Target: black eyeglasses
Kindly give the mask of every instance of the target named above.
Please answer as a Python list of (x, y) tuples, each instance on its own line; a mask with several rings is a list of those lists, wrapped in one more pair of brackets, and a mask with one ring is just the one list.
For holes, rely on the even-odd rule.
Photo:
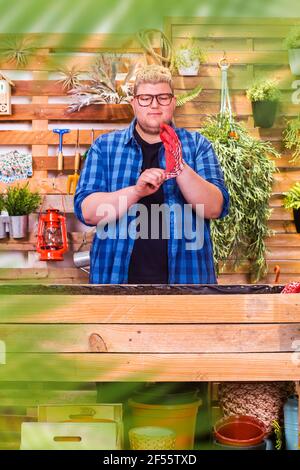
[(158, 104), (162, 106), (166, 106), (170, 105), (171, 102), (174, 95), (170, 93), (165, 93), (161, 94), (154, 95), (146, 94), (141, 94), (133, 96), (137, 99), (137, 100), (140, 106), (145, 107), (150, 106), (152, 103), (154, 98), (156, 98)]

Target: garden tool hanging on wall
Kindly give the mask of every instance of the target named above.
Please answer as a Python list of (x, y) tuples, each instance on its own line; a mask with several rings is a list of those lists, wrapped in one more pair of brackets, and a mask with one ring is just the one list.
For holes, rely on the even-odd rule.
[(232, 114), (232, 111), (229, 91), (228, 82), (228, 70), (230, 66), (229, 62), (227, 60), (225, 51), (223, 57), (219, 62), (219, 66), (221, 69), (222, 78), (221, 81), (221, 92), (220, 121), (220, 126), (222, 126), (222, 117), (229, 117), (230, 129), (228, 137), (233, 139), (238, 140), (239, 136), (235, 128), (234, 121)]
[(79, 128), (77, 131), (77, 137), (75, 151), (75, 155), (74, 174), (68, 176), (67, 187), (67, 193), (70, 194), (74, 194), (76, 190), (77, 182), (78, 184), (79, 176), (80, 160), (81, 158), (79, 148)]
[(70, 129), (53, 129), (53, 132), (59, 134), (59, 151), (57, 156), (58, 160), (58, 163), (57, 170), (61, 172), (62, 174), (63, 166), (63, 135), (70, 132)]
[[(95, 144), (94, 143), (95, 138), (94, 137), (95, 133), (94, 135), (94, 129), (91, 129), (91, 136), (92, 140), (91, 141), (91, 145)], [(85, 160), (87, 156), (89, 149), (87, 149), (83, 155), (83, 160)]]

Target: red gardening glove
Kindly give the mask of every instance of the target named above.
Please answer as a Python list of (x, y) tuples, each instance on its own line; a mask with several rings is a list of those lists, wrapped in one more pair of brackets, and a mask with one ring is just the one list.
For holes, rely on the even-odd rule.
[(172, 127), (164, 123), (160, 124), (160, 137), (163, 143), (165, 148), (166, 162), (166, 170), (165, 174), (167, 179), (176, 177), (180, 174), (183, 169), (182, 149), (180, 141), (176, 133)]
[(292, 293), (300, 293), (300, 282), (290, 282), (292, 283), (288, 283), (281, 292), (281, 293), (285, 294)]

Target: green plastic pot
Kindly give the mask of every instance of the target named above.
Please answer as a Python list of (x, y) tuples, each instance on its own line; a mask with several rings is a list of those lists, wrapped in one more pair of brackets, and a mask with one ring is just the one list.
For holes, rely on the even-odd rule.
[(258, 101), (252, 102), (252, 106), (254, 122), (255, 127), (270, 128), (274, 123), (276, 115), (278, 105), (278, 101), (262, 100), (264, 101)]

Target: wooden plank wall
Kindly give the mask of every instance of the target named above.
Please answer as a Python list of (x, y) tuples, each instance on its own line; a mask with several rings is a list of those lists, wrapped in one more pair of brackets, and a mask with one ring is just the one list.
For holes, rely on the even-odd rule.
[[(181, 108), (176, 112), (176, 125), (198, 130), (208, 114), (219, 112), (220, 71), (217, 64), (225, 49), (232, 65), (229, 73), (233, 107), (239, 121), (243, 121), (252, 133), (258, 137), (272, 141), (275, 147), (281, 151), (281, 134), (284, 124), (284, 116), (296, 116), (300, 107), (291, 103), (291, 85), (296, 78), (291, 75), (288, 65), (287, 52), (283, 49), (282, 40), (295, 20), (243, 20), (244, 24), (233, 19), (219, 20), (196, 18), (165, 18), (164, 30), (176, 47), (186, 35), (198, 37), (207, 53), (207, 63), (201, 66), (198, 77), (175, 77), (176, 92), (182, 92), (200, 83), (204, 89), (197, 99)], [(66, 173), (56, 178), (56, 159), (48, 149), (57, 145), (58, 139), (48, 127), (56, 123), (68, 127), (69, 123), (78, 124), (87, 123), (92, 128), (96, 123), (126, 125), (131, 119), (126, 106), (117, 107), (104, 105), (90, 106), (77, 113), (69, 114), (65, 103), (49, 103), (53, 97), (65, 97), (66, 93), (55, 79), (50, 80), (50, 74), (63, 66), (75, 65), (85, 72), (95, 58), (91, 53), (107, 51), (141, 53), (140, 45), (131, 37), (99, 35), (81, 36), (53, 34), (49, 35), (34, 34), (30, 36), (40, 45), (25, 69), (32, 73), (32, 80), (14, 80), (16, 85), (12, 96), (29, 98), (29, 104), (13, 104), (13, 115), (0, 117), (0, 125), (5, 122), (6, 128), (0, 131), (0, 149), (8, 146), (25, 145), (33, 150), (34, 177), (30, 179), (30, 187), (39, 189), (45, 196), (43, 207), (50, 205), (62, 208), (62, 193), (68, 216), (68, 229), (71, 252), (81, 249), (87, 249), (92, 234), (87, 233), (87, 245), (81, 246), (85, 239), (85, 227), (77, 222), (74, 217), (72, 196), (65, 196), (67, 173), (72, 174), (73, 156), (65, 157)], [(275, 178), (274, 191), (270, 204), (273, 209), (270, 225), (276, 232), (276, 236), (268, 240), (269, 275), (260, 282), (274, 282), (274, 265), (279, 264), (281, 268), (281, 283), (300, 278), (300, 236), (296, 233), (291, 213), (282, 208), (282, 192), (287, 190), (300, 177), (300, 165), (289, 164), (290, 152), (283, 151), (281, 160), (277, 162), (280, 171)], [(71, 253), (63, 264), (36, 262), (35, 247), (37, 214), (30, 219), (31, 231), (27, 239), (19, 241), (15, 240), (0, 241), (0, 251), (8, 254), (13, 250), (27, 253), (31, 263), (29, 268), (0, 268), (0, 283), (19, 278), (54, 283), (87, 282), (87, 275), (73, 267)], [(280, 114), (273, 128), (264, 130), (254, 129), (250, 104), (245, 96), (245, 89), (253, 78), (264, 75), (279, 78), (284, 97)], [(248, 283), (248, 266), (244, 265), (234, 274), (229, 264), (219, 279), (219, 283)], [(80, 131), (81, 151), (85, 150), (90, 145), (90, 129)], [(0, 70), (8, 74), (17, 68), (12, 62), (5, 61), (0, 54)], [(76, 130), (72, 130), (64, 139), (67, 148), (73, 147), (76, 139)], [(9, 124), (24, 123), (29, 124), (30, 130), (11, 130)], [(0, 49), (4, 47), (5, 37), (0, 35)], [(95, 136), (107, 131), (97, 130)]]
[[(67, 92), (53, 75), (63, 68), (70, 69), (74, 66), (84, 74), (88, 72), (98, 53), (108, 52), (127, 54), (137, 54), (137, 60), (145, 61), (143, 50), (133, 36), (124, 35), (93, 34), (88, 36), (68, 34), (31, 34), (29, 35), (0, 35), (0, 69), (9, 77), (24, 70), (11, 61), (7, 61), (1, 53), (7, 41), (16, 40), (21, 42), (23, 38), (36, 46), (35, 52), (26, 65), (26, 73), (31, 73), (31, 79), (14, 79), (15, 86), (12, 90), (12, 116), (0, 116), (0, 154), (5, 149), (26, 146), (33, 156), (33, 177), (29, 179), (30, 188), (41, 192), (44, 198), (42, 208), (55, 207), (61, 209), (66, 208), (70, 249), (64, 262), (39, 262), (35, 250), (38, 214), (30, 215), (30, 232), (27, 238), (19, 240), (8, 239), (0, 241), (0, 257), (17, 251), (28, 255), (28, 268), (12, 267), (0, 262), (0, 283), (17, 279), (56, 283), (88, 282), (88, 276), (73, 265), (72, 254), (86, 241), (82, 249), (88, 249), (92, 238), (91, 230), (76, 220), (73, 211), (73, 196), (66, 195), (67, 175), (74, 173), (74, 148), (76, 141), (77, 127), (85, 130), (80, 130), (80, 149), (82, 153), (91, 145), (91, 129), (96, 127), (95, 138), (102, 133), (109, 132), (105, 128), (115, 129), (116, 125), (125, 127), (130, 121), (132, 117), (130, 105), (106, 105), (90, 106), (72, 114), (68, 113), (66, 100)], [(58, 135), (52, 132), (52, 127), (73, 127), (70, 133), (64, 136), (64, 149), (67, 156), (64, 159), (64, 174), (58, 176), (56, 152), (58, 145)], [(15, 128), (20, 124), (27, 125), (28, 130), (19, 130)], [(0, 189), (5, 189), (6, 184), (0, 183)], [(19, 102), (26, 97), (27, 103)], [(124, 72), (122, 66), (119, 71)]]
[[(267, 256), (269, 266), (268, 275), (260, 282), (274, 282), (274, 268), (278, 263), (281, 268), (281, 283), (300, 279), (300, 235), (296, 233), (292, 213), (282, 207), (282, 193), (288, 190), (292, 184), (300, 180), (300, 161), (296, 164), (290, 164), (291, 152), (282, 149), (282, 131), (285, 125), (285, 119), (297, 116), (300, 110), (300, 102), (296, 105), (291, 102), (292, 85), (298, 77), (292, 76), (288, 63), (288, 54), (281, 43), (292, 26), (300, 22), (294, 19), (219, 19), (207, 18), (171, 17), (165, 19), (165, 31), (175, 47), (181, 44), (187, 36), (199, 39), (207, 57), (207, 62), (200, 66), (198, 77), (175, 77), (176, 92), (191, 89), (198, 84), (202, 85), (203, 90), (198, 98), (178, 109), (176, 116), (176, 124), (191, 130), (198, 129), (209, 114), (219, 113), (220, 103), (220, 69), (217, 62), (223, 57), (224, 50), (231, 65), (229, 71), (229, 84), (233, 109), (237, 119), (244, 124), (254, 136), (272, 142), (274, 146), (282, 155), (281, 159), (276, 161), (279, 171), (276, 175), (270, 205), (273, 210), (269, 224), (277, 234), (267, 241), (268, 252)], [(251, 105), (245, 94), (247, 87), (258, 77), (278, 78), (283, 95), (282, 104), (275, 123), (271, 129), (254, 128)], [(249, 283), (247, 264), (234, 273), (228, 264), (219, 279), (219, 283)]]

